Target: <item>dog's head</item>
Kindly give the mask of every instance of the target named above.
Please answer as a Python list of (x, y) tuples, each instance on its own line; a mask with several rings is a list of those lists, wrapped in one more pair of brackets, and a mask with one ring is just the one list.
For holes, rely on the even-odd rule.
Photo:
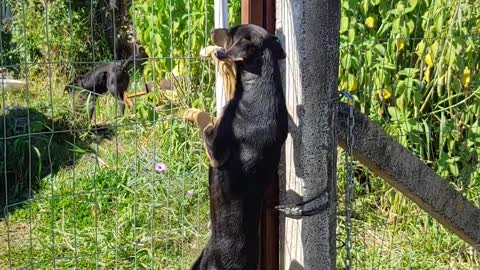
[(219, 28), (212, 31), (211, 37), (215, 45), (219, 46), (225, 49), (224, 51), (218, 51), (216, 56), (220, 60), (227, 59), (231, 59), (235, 61), (244, 61), (261, 56), (264, 50), (270, 50), (271, 54), (276, 60), (283, 59), (286, 57), (285, 53), (277, 37), (259, 26), (251, 24), (243, 24), (227, 29)]
[(70, 81), (65, 87), (64, 92), (66, 92), (70, 94), (72, 94), (74, 92), (74, 88), (70, 86), (77, 86), (78, 84), (79, 77), (74, 75), (72, 79)]

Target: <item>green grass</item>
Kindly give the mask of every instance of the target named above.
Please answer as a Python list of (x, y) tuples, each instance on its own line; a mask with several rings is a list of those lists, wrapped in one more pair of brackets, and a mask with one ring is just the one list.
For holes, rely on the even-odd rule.
[[(138, 268), (173, 269), (185, 269), (199, 253), (206, 239), (208, 228), (207, 163), (197, 129), (179, 117), (188, 104), (209, 104), (212, 99), (204, 98), (212, 90), (194, 89), (187, 83), (179, 83), (174, 97), (171, 91), (138, 99), (137, 113), (129, 112), (125, 118), (115, 118), (115, 102), (109, 95), (98, 100), (97, 119), (99, 123), (109, 123), (96, 134), (89, 132), (84, 105), (77, 100), (75, 113), (71, 109), (71, 97), (63, 93), (64, 78), (53, 78), (51, 88), (48, 82), (32, 79), (28, 94), (16, 92), (7, 93), (4, 103), (10, 106), (19, 105), (21, 109), (5, 113), (7, 137), (6, 146), (7, 157), (0, 160), (8, 172), (8, 204), (5, 217), (0, 226), (0, 269), (14, 268), (39, 269), (73, 269), (113, 268), (128, 269)], [(32, 129), (18, 132), (11, 128), (15, 118), (26, 116), (28, 111), (30, 115)], [(160, 173), (154, 170), (156, 162), (166, 163), (167, 171)], [(154, 112), (151, 102), (161, 98), (161, 103)], [(17, 147), (13, 141), (23, 141), (22, 147)], [(5, 194), (2, 193), (2, 209), (5, 205)], [(28, 194), (29, 187), (35, 190), (34, 194)], [(207, 88), (211, 83), (207, 82), (202, 87)], [(50, 89), (53, 96), (48, 95)]]
[[(29, 94), (14, 92), (6, 94), (6, 104), (21, 105), (21, 110), (6, 113), (7, 135), (17, 140), (21, 139), (38, 149), (38, 154), (7, 140), (7, 152), (11, 151), (16, 155), (7, 155), (6, 161), (15, 163), (8, 168), (18, 168), (6, 177), (20, 182), (10, 187), (8, 214), (0, 226), (0, 237), (6, 241), (0, 241), (0, 269), (14, 268), (41, 269), (71, 269), (75, 267), (82, 269), (131, 269), (135, 268), (174, 269), (186, 269), (201, 250), (208, 233), (207, 162), (197, 130), (178, 117), (189, 104), (211, 111), (213, 107), (208, 81), (201, 89), (191, 89), (187, 80), (178, 81), (178, 90), (136, 100), (139, 108), (136, 113), (130, 112), (126, 117), (115, 119), (114, 99), (108, 96), (99, 99), (98, 122), (109, 123), (108, 129), (99, 131), (96, 135), (87, 131), (85, 108), (77, 99), (75, 112), (71, 111), (71, 97), (62, 93), (64, 78), (53, 79), (52, 96), (41, 94), (50, 89), (47, 82), (31, 81)], [(388, 186), (380, 179), (367, 173), (355, 179), (368, 178), (372, 186), (369, 192), (357, 183), (353, 223), (353, 264), (356, 269), (474, 269), (478, 266), (478, 255), (465, 243), (445, 229), (411, 202)], [(345, 228), (343, 192), (343, 155), (339, 155), (339, 170), (338, 269), (344, 268), (345, 249), (341, 245), (345, 238)], [(32, 125), (29, 137), (28, 130), (17, 134), (10, 127), (14, 118), (26, 114), (27, 101)], [(153, 169), (157, 162), (166, 163), (167, 171), (160, 174)], [(150, 101), (161, 99), (154, 115)], [(30, 197), (25, 192), (30, 185), (36, 192)]]
[[(353, 269), (480, 269), (480, 254), (458, 237), (446, 229), (410, 200), (384, 182), (381, 178), (375, 176), (360, 164), (356, 162), (355, 190), (352, 219), (352, 247), (351, 251)], [(344, 189), (345, 183), (344, 152), (339, 149), (338, 170), (339, 201), (337, 227), (337, 269), (345, 269), (346, 248), (343, 246), (346, 240), (345, 203)], [(472, 189), (467, 194), (479, 194), (478, 190)], [(370, 190), (364, 185), (368, 180), (370, 184)], [(474, 202), (478, 205), (478, 201), (472, 200)]]
[[(0, 187), (0, 269), (71, 269), (75, 267), (79, 269), (146, 269), (186, 269), (200, 252), (208, 234), (208, 218), (207, 161), (197, 129), (179, 118), (185, 108), (193, 106), (212, 112), (214, 109), (211, 72), (195, 78), (178, 80), (176, 91), (162, 91), (150, 96), (137, 99), (136, 110), (128, 112), (126, 117), (116, 118), (116, 103), (109, 95), (98, 100), (97, 121), (103, 124), (96, 134), (89, 131), (84, 103), (77, 99), (74, 103), (76, 109), (72, 112), (72, 98), (62, 92), (67, 79), (53, 68), (53, 73), (38, 73), (30, 76), (29, 92), (7, 92), (4, 96), (5, 103), (0, 131), (1, 172), (4, 172)], [(354, 269), (480, 269), (479, 254), (379, 178), (364, 169), (357, 170), (353, 223), (352, 255)], [(343, 270), (346, 251), (342, 245), (345, 240), (344, 174), (343, 155), (339, 150), (339, 173), (338, 251), (337, 268)], [(463, 193), (474, 203), (479, 204), (480, 180), (476, 171), (471, 176), (472, 181)], [(30, 127), (24, 130), (15, 130), (15, 118), (30, 116)], [(157, 162), (166, 163), (167, 171), (160, 174), (153, 169)], [(6, 111), (6, 106), (20, 105), (19, 109)], [(370, 181), (371, 187), (368, 191), (360, 182)], [(201, 65), (193, 60), (192, 65)]]
[[(20, 105), (19, 111), (12, 110), (4, 115), (6, 129), (0, 128), (8, 138), (0, 147), (8, 155), (0, 161), (6, 164), (9, 183), (9, 204), (5, 218), (0, 224), (0, 244), (0, 269), (51, 269), (55, 267), (61, 269), (92, 269), (97, 267), (103, 269), (145, 269), (186, 269), (200, 252), (208, 233), (207, 161), (197, 129), (186, 123), (179, 117), (185, 108), (191, 105), (213, 111), (212, 82), (207, 80), (203, 85), (183, 80), (178, 81), (176, 92), (166, 91), (137, 100), (138, 108), (123, 118), (115, 118), (115, 101), (109, 96), (99, 98), (98, 122), (109, 124), (96, 134), (88, 131), (85, 108), (81, 101), (75, 100), (76, 111), (72, 111), (72, 98), (62, 92), (65, 78), (53, 75), (52, 88), (46, 81), (32, 80), (28, 93), (10, 92), (4, 97), (8, 106)], [(366, 178), (372, 184), (369, 192), (357, 182), (355, 197), (352, 256), (354, 269), (477, 269), (479, 263), (478, 254), (460, 239), (446, 230), (425, 213), (378, 178), (361, 170), (355, 181)], [(344, 268), (345, 248), (341, 247), (345, 239), (345, 228), (343, 190), (343, 155), (340, 150), (339, 169), (338, 269)], [(31, 121), (30, 130), (15, 131), (12, 126), (16, 117), (24, 116), (29, 112)], [(153, 169), (157, 162), (166, 163), (167, 171), (160, 174)], [(472, 189), (467, 195), (471, 198), (478, 198), (478, 190)], [(28, 196), (29, 186), (36, 192)], [(154, 113), (153, 100), (159, 104)]]

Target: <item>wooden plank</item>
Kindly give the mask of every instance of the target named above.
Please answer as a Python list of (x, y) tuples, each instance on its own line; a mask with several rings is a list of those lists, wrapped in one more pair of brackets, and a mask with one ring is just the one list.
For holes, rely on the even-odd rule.
[(264, 22), (263, 24), (264, 16), (264, 8), (263, 8), (265, 0), (261, 1), (257, 0), (258, 1), (250, 0), (242, 0), (241, 13), (241, 20), (242, 24), (255, 24), (264, 27)]
[(272, 33), (275, 33), (275, 25), (276, 20), (275, 5), (276, 1), (274, 0), (265, 0), (264, 15), (265, 13), (264, 20), (264, 26), (266, 30)]
[[(279, 231), (279, 217), (278, 213), (275, 209), (275, 206), (278, 205), (278, 194), (279, 190), (278, 183), (278, 175), (272, 181), (270, 186), (266, 192), (265, 197), (261, 220), (260, 230), (261, 234), (260, 253), (260, 264), (258, 268), (264, 270), (278, 270), (279, 266)], [(265, 0), (261, 1), (257, 0), (242, 0), (241, 15), (241, 22), (244, 24), (255, 24), (263, 27), (273, 34), (275, 31), (275, 0)]]
[(279, 262), (279, 215), (275, 208), (278, 204), (278, 194), (279, 190), (278, 181), (278, 175), (273, 180), (265, 195), (265, 198), (261, 220), (261, 231), (262, 235), (261, 250), (261, 270), (278, 270)]
[(241, 23), (244, 24), (248, 24), (250, 21), (250, 6), (251, 0), (241, 0)]
[[(279, 202), (278, 193), (279, 195), (278, 175), (276, 175), (272, 181), (270, 186), (266, 193), (261, 222), (262, 226), (262, 238), (263, 238), (261, 250), (261, 270), (278, 270), (279, 266), (279, 214), (275, 208)], [(259, 4), (255, 7), (261, 15), (255, 21), (256, 15), (252, 13), (253, 18), (252, 22), (257, 24), (261, 23), (261, 26), (271, 33), (275, 33), (275, 15), (274, 10), (275, 4), (275, 0), (266, 0), (262, 1), (253, 1)]]
[[(414, 202), (436, 220), (476, 249), (480, 251), (480, 209), (467, 200), (460, 192), (456, 190), (446, 181), (440, 177), (422, 161), (407, 149), (398, 143), (379, 126), (369, 120), (367, 116), (355, 108), (354, 112), (353, 147), (353, 156), (364, 165)], [(346, 145), (346, 138), (349, 129), (347, 123), (349, 115), (349, 106), (340, 102), (338, 117), (337, 133), (339, 145), (345, 149)]]

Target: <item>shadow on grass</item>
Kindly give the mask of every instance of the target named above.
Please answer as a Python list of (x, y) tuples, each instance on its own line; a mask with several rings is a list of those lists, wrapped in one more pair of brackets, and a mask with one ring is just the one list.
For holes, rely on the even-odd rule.
[(33, 108), (14, 108), (1, 115), (0, 133), (0, 219), (3, 219), (6, 215), (22, 205), (26, 200), (33, 198), (40, 185), (42, 179), (49, 175), (54, 175), (60, 168), (74, 165), (74, 161), (79, 159), (82, 155), (94, 151), (88, 146), (93, 142), (100, 139), (108, 139), (114, 136), (113, 131), (109, 125), (96, 126), (93, 133), (86, 123), (81, 125), (65, 119), (54, 119)]

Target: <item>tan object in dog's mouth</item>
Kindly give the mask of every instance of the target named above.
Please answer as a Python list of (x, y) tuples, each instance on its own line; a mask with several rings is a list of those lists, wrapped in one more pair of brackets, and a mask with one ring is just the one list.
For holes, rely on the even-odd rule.
[(234, 95), (235, 90), (236, 78), (236, 67), (235, 60), (230, 59), (226, 59), (220, 60), (216, 57), (216, 51), (224, 48), (217, 46), (209, 46), (200, 50), (200, 57), (205, 58), (209, 58), (213, 60), (218, 66), (218, 71), (222, 77), (225, 96), (227, 101), (232, 99)]

